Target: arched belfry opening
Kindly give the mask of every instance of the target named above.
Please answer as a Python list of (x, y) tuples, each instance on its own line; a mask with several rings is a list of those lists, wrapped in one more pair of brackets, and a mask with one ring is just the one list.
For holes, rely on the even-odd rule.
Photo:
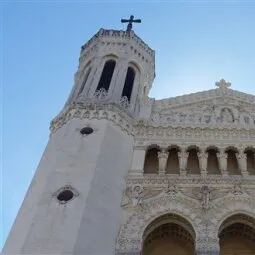
[(107, 60), (104, 65), (103, 70), (101, 74), (101, 76), (96, 90), (105, 89), (103, 90), (108, 91), (110, 86), (114, 70), (116, 65), (116, 61), (111, 59), (112, 60)]
[(231, 148), (227, 148), (225, 152), (227, 153), (227, 170), (230, 175), (240, 175), (241, 173), (239, 169), (238, 161), (236, 155), (236, 153), (239, 151), (235, 148), (229, 147)]
[(142, 254), (145, 255), (195, 255), (195, 232), (191, 224), (185, 219), (178, 215), (169, 213), (161, 216), (149, 224), (149, 226), (145, 229), (143, 237), (143, 247)]
[(207, 171), (209, 175), (217, 174), (221, 174), (219, 167), (218, 156), (217, 158), (217, 153), (219, 153), (219, 149), (215, 147), (210, 147), (205, 151), (208, 153), (207, 164)]
[(122, 97), (127, 97), (128, 101), (130, 101), (132, 93), (132, 91), (135, 79), (136, 72), (135, 72), (134, 68), (129, 66), (127, 70), (127, 72), (124, 85), (122, 93)]
[(228, 255), (232, 254), (245, 255), (255, 255), (255, 219), (249, 216), (242, 214), (237, 214), (230, 217), (224, 221), (220, 227), (219, 232), (220, 255)]
[(159, 150), (158, 146), (154, 145), (151, 145), (147, 150), (144, 163), (144, 173), (147, 174), (157, 174), (158, 172), (159, 165), (158, 154)]

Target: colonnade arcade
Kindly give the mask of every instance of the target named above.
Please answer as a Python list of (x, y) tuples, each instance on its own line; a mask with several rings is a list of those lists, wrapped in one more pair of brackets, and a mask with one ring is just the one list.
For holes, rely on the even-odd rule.
[[(188, 174), (207, 175), (216, 175), (214, 174), (223, 175), (255, 175), (255, 148), (251, 147), (245, 147), (241, 149), (231, 146), (220, 148), (213, 146), (202, 148), (195, 145), (191, 145), (185, 148), (176, 145), (172, 145), (166, 148), (155, 145), (151, 145), (144, 149), (141, 148), (135, 149), (134, 153), (133, 170), (137, 167), (135, 164), (137, 153), (139, 154), (140, 160), (143, 156), (143, 166), (140, 165), (144, 174), (177, 174), (184, 175)], [(141, 153), (143, 149), (144, 153)]]
[[(189, 255), (206, 254), (196, 250), (196, 234), (191, 224), (185, 219), (178, 215), (168, 213), (156, 219), (145, 229), (143, 237), (142, 255)], [(218, 255), (255, 255), (255, 219), (243, 214), (236, 214), (229, 217), (223, 221), (218, 230), (218, 240), (220, 251), (216, 249), (209, 254)]]

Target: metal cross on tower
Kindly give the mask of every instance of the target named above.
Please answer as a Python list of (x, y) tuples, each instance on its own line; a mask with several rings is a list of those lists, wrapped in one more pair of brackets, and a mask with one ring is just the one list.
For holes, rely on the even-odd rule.
[(132, 29), (132, 23), (141, 23), (141, 19), (134, 19), (134, 16), (132, 15), (131, 14), (130, 19), (121, 19), (121, 22), (124, 23), (128, 23), (126, 31), (131, 31)]

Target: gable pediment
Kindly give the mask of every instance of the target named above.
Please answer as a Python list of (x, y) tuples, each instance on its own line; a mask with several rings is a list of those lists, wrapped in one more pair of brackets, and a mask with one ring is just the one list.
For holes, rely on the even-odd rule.
[(194, 125), (238, 125), (255, 127), (255, 96), (247, 94), (226, 88), (224, 89), (216, 89), (167, 99), (160, 100), (156, 100), (152, 108), (151, 121), (162, 124), (173, 124), (177, 125), (181, 124)]

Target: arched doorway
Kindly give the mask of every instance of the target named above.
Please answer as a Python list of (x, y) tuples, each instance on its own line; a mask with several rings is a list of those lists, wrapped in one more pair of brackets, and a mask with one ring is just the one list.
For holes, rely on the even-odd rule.
[(255, 219), (246, 215), (241, 214), (237, 214), (228, 218), (228, 219), (223, 222), (221, 226), (219, 231), (220, 251), (220, 255), (255, 255)]
[(143, 236), (143, 249), (142, 254), (145, 255), (195, 255), (195, 233), (192, 226), (188, 221), (181, 217), (175, 214), (165, 214), (152, 222), (146, 229)]

